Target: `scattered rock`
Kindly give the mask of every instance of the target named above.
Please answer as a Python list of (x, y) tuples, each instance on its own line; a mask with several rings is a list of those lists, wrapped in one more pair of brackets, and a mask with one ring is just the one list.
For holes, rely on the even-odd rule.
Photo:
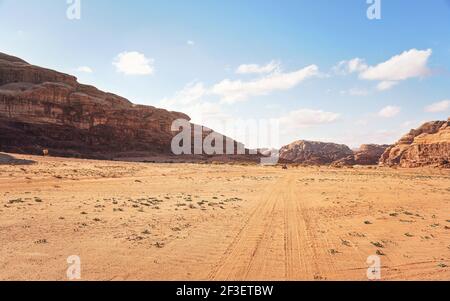
[(164, 248), (165, 244), (164, 242), (156, 242), (155, 245), (155, 247), (160, 248)]
[(9, 199), (8, 204), (12, 204), (23, 203), (25, 202), (21, 199), (23, 198), (19, 198), (17, 199), (10, 200)]
[(379, 248), (384, 248), (384, 245), (379, 242), (371, 242), (371, 244)]
[(351, 247), (351, 243), (350, 242), (345, 240), (341, 240), (341, 241), (344, 246)]
[(380, 250), (378, 250), (377, 249), (376, 254), (380, 256), (385, 256), (386, 254)]
[(331, 255), (335, 255), (341, 253), (339, 251), (334, 249), (330, 249), (329, 251)]
[(41, 239), (34, 242), (36, 244), (47, 244), (48, 243), (47, 239)]

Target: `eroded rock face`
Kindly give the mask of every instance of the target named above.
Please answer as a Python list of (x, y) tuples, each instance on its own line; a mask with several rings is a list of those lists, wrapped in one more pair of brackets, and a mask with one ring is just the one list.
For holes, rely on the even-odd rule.
[(387, 149), (380, 159), (380, 164), (386, 166), (397, 166), (409, 168), (420, 167), (425, 166), (450, 167), (450, 118), (446, 121), (435, 121), (426, 123), (417, 129), (411, 131), (403, 137), (393, 146)]
[(295, 163), (318, 165), (326, 165), (338, 160), (342, 159), (353, 154), (352, 150), (345, 145), (330, 143), (307, 141), (301, 140), (281, 148), (280, 153), (280, 158), (287, 161)]
[(386, 150), (386, 149), (390, 147), (389, 145), (384, 145), (368, 144), (366, 145), (362, 145), (359, 150), (354, 152), (354, 154), (334, 162), (332, 165), (338, 167), (358, 165), (378, 165), (380, 159), (383, 154)]
[(94, 87), (78, 83), (76, 77), (51, 70), (31, 65), (21, 59), (0, 53), (0, 151), (35, 154), (42, 154), (42, 149), (48, 149), (51, 155), (97, 158), (111, 158), (125, 153), (146, 154), (171, 154), (171, 141), (174, 134), (171, 129), (172, 122), (177, 119), (191, 120), (186, 114), (168, 111), (149, 106), (135, 105), (126, 99), (119, 96), (101, 91)]

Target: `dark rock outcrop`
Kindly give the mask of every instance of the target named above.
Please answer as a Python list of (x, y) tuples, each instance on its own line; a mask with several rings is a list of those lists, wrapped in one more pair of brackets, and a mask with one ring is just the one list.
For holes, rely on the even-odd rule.
[(294, 163), (317, 165), (326, 165), (349, 156), (353, 154), (352, 150), (345, 145), (330, 143), (307, 141), (301, 140), (280, 148), (279, 154), (281, 159)]
[(396, 166), (410, 168), (427, 166), (446, 167), (450, 167), (450, 118), (446, 121), (435, 121), (426, 123), (417, 129), (411, 131), (403, 137), (394, 145), (386, 150), (380, 160), (380, 165), (387, 166)]

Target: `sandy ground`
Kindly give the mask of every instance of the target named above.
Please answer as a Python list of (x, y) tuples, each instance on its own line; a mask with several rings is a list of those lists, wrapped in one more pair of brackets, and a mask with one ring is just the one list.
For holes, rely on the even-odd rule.
[(359, 169), (293, 168), (286, 170), (276, 167), (225, 165), (157, 164), (110, 162), (11, 155), (16, 158), (15, 165), (7, 164), (9, 156), (2, 153), (0, 163), (0, 280), (67, 280), (68, 256), (77, 255), (81, 260), (81, 278), (85, 280), (367, 280), (367, 257), (378, 254), (382, 264), (382, 280), (450, 279), (450, 170), (403, 170), (364, 168)]

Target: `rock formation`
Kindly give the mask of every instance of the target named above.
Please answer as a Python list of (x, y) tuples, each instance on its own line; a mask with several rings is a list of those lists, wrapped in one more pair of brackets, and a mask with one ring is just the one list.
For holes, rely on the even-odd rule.
[(44, 149), (48, 149), (49, 155), (89, 158), (109, 159), (127, 156), (133, 157), (164, 154), (171, 154), (171, 142), (174, 134), (171, 130), (172, 122), (177, 119), (191, 120), (187, 115), (147, 106), (133, 104), (125, 98), (101, 91), (94, 87), (78, 83), (75, 77), (55, 71), (31, 65), (21, 59), (0, 53), (0, 151), (41, 155)]
[(359, 150), (355, 151), (353, 154), (342, 159), (336, 161), (332, 163), (332, 166), (338, 167), (358, 165), (378, 165), (380, 159), (383, 154), (390, 145), (384, 145), (368, 144), (366, 145), (362, 145)]
[(426, 123), (417, 129), (411, 131), (403, 137), (393, 146), (387, 149), (380, 159), (380, 164), (384, 166), (396, 166), (409, 168), (427, 166), (450, 167), (450, 118), (446, 121), (435, 121)]
[(326, 165), (349, 156), (354, 155), (351, 149), (345, 145), (341, 145), (332, 143), (328, 143), (308, 141), (300, 140), (284, 147), (280, 149), (280, 158), (294, 163), (317, 165)]

